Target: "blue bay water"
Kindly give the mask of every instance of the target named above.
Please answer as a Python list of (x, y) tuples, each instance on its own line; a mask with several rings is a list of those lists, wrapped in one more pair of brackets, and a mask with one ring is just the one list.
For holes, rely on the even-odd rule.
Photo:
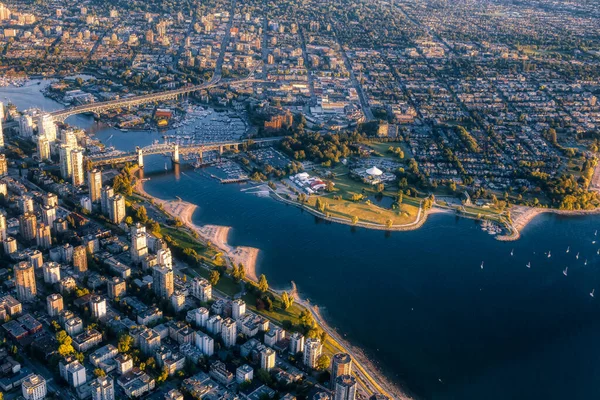
[[(178, 196), (199, 206), (193, 218), (197, 222), (233, 226), (229, 239), (231, 244), (261, 248), (257, 272), (266, 274), (272, 286), (286, 288), (291, 280), (295, 281), (302, 295), (319, 305), (328, 321), (352, 343), (362, 348), (393, 381), (406, 386), (420, 397), (436, 399), (586, 399), (600, 396), (599, 377), (600, 298), (595, 300), (588, 294), (595, 288), (600, 290), (598, 244), (593, 232), (600, 227), (599, 216), (571, 217), (540, 215), (525, 229), (519, 241), (508, 243), (498, 242), (480, 229), (477, 223), (448, 214), (434, 214), (418, 231), (385, 233), (322, 222), (296, 208), (243, 192), (247, 185), (222, 185), (209, 178), (205, 171), (185, 170), (177, 177), (164, 169), (165, 158), (153, 155), (146, 160), (146, 174), (152, 178), (144, 185), (150, 194), (167, 200)], [(144, 132), (123, 132), (110, 128), (98, 128), (96, 136), (123, 150), (150, 143), (160, 135)], [(33, 89), (19, 88), (8, 96), (21, 108), (44, 104), (45, 109), (59, 105), (43, 98)], [(78, 116), (66, 121), (84, 127), (95, 127), (90, 117)], [(0, 101), (6, 95), (0, 87)], [(561, 272), (568, 266), (568, 277)]]

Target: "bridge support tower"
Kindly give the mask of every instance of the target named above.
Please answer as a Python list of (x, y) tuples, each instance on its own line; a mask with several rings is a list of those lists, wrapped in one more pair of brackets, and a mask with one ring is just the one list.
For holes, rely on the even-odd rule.
[(173, 151), (172, 159), (173, 163), (177, 163), (178, 164), (180, 162), (179, 157), (179, 145), (176, 144)]
[(138, 160), (138, 166), (141, 168), (145, 167), (144, 166), (143, 152), (141, 148), (138, 147), (136, 148)]

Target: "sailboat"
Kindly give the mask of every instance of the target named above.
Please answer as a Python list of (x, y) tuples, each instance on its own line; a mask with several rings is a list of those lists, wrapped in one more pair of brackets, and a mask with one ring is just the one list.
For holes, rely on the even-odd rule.
[(600, 249), (598, 249), (597, 254), (600, 255)]
[(570, 251), (570, 247), (569, 245), (566, 251), (566, 253), (569, 253)]
[(584, 263), (584, 265), (587, 265), (587, 258)]
[(577, 253), (576, 258), (577, 260), (579, 257), (579, 253)]
[(594, 234), (596, 237), (597, 235), (597, 231), (598, 233), (597, 229)]
[(514, 249), (512, 249), (510, 254), (512, 257), (514, 253)]
[(484, 267), (484, 262), (482, 261), (481, 265), (481, 269), (485, 268)]
[(531, 263), (529, 261), (526, 265), (527, 268), (530, 268), (531, 267)]
[(551, 256), (551, 250), (550, 252), (549, 250), (548, 255), (547, 257), (550, 258)]
[(590, 294), (591, 297), (594, 298), (594, 294), (595, 290), (594, 288)]
[(563, 275), (566, 276), (567, 276), (568, 271), (568, 267), (566, 267), (564, 271), (563, 269)]
[(168, 170), (167, 164), (166, 161), (164, 167), (165, 171)]

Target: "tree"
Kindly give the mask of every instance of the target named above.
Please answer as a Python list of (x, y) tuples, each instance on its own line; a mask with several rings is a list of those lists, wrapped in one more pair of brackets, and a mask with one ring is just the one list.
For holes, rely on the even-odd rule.
[(555, 129), (554, 128), (550, 128), (548, 131), (549, 140), (552, 144), (556, 144), (557, 142), (557, 133)]
[(136, 217), (140, 222), (145, 223), (146, 223), (148, 219), (146, 207), (142, 205), (136, 211)]
[(128, 225), (133, 225), (133, 220), (131, 216), (127, 216), (125, 220), (125, 223)]
[(150, 224), (150, 231), (154, 234), (156, 234), (160, 233), (161, 230), (160, 225), (158, 222), (154, 221), (153, 220)]
[(70, 345), (72, 342), (72, 340), (70, 336), (69, 337), (65, 330), (60, 330), (62, 331), (57, 332), (56, 336), (56, 340), (57, 340), (59, 344), (65, 344)]
[(403, 192), (400, 190), (398, 193), (397, 198), (397, 202), (398, 204), (402, 204), (403, 200), (403, 196), (404, 196)]
[(84, 354), (81, 352), (75, 352), (74, 355), (77, 360), (81, 363), (85, 362), (84, 361)]
[(316, 204), (315, 205), (317, 209), (321, 212), (324, 212), (325, 210), (326, 204), (321, 198), (317, 198), (316, 200)]
[(431, 195), (424, 199), (422, 205), (424, 210), (429, 210), (433, 206), (435, 202), (435, 198), (434, 195)]
[(100, 368), (95, 368), (93, 372), (96, 377), (102, 377), (106, 376), (106, 375), (105, 371)]
[(78, 298), (86, 295), (89, 294), (89, 290), (86, 288), (81, 288), (77, 287), (75, 291), (75, 296)]
[(352, 221), (351, 219), (352, 224), (354, 224), (358, 223), (359, 219), (357, 216), (352, 216)]
[(266, 296), (263, 299), (264, 306), (267, 311), (271, 311), (273, 308), (273, 302), (270, 297)]
[(282, 302), (285, 310), (289, 309), (293, 304), (294, 302), (294, 298), (286, 292), (283, 292), (282, 297)]
[(169, 375), (168, 373), (168, 369), (165, 367), (164, 367), (161, 373), (157, 378), (156, 380), (157, 384), (161, 384), (164, 382), (165, 382)]
[(242, 263), (241, 263), (237, 266), (234, 264), (232, 268), (232, 276), (234, 280), (234, 281), (238, 282), (244, 279), (245, 277), (245, 269)]
[(391, 219), (387, 219), (385, 224), (387, 228), (391, 228), (393, 224), (393, 221)]
[(272, 379), (270, 374), (267, 370), (263, 369), (259, 369), (256, 374), (257, 377), (259, 381), (263, 382), (264, 384), (268, 385), (272, 383)]
[(128, 353), (130, 350), (133, 343), (133, 340), (131, 336), (127, 334), (126, 334), (119, 336), (118, 347), (118, 351), (121, 353)]
[(259, 290), (264, 293), (268, 291), (269, 287), (266, 277), (264, 274), (261, 274), (260, 278), (259, 276), (258, 286)]
[(60, 324), (55, 320), (53, 320), (51, 324), (51, 325), (55, 332), (57, 332), (61, 330)]
[(156, 367), (156, 359), (155, 361), (154, 357), (149, 357), (146, 361), (146, 367), (151, 369), (155, 369)]
[(219, 281), (220, 277), (219, 271), (213, 270), (210, 272), (209, 280), (212, 286), (216, 286)]
[(327, 370), (325, 369), (329, 368), (331, 362), (330, 357), (324, 354), (323, 354), (317, 358), (316, 369), (322, 371)]
[(301, 324), (305, 327), (305, 331), (313, 328), (316, 324), (314, 320), (313, 315), (307, 310), (302, 310), (300, 316), (300, 320)]
[(59, 345), (58, 350), (58, 354), (62, 357), (64, 357), (73, 353), (74, 351), (74, 349), (72, 345), (66, 345), (62, 344), (64, 345)]

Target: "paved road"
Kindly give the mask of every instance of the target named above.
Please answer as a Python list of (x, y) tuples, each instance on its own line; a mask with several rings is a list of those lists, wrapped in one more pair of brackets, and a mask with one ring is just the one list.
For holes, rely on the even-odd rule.
[(314, 79), (309, 68), (309, 63), (304, 30), (299, 23), (299, 31), (298, 33), (300, 37), (304, 63), (305, 67), (307, 71), (307, 76), (308, 80), (311, 99), (311, 105), (316, 106), (317, 104), (317, 98), (315, 94), (314, 85)]
[[(340, 41), (334, 28), (333, 32), (336, 40), (340, 48), (340, 52), (344, 61), (345, 66), (348, 71), (350, 75), (351, 80), (358, 94), (362, 109), (364, 114), (367, 121), (371, 121), (375, 119), (366, 97), (363, 90), (362, 85), (358, 81), (353, 71), (351, 63), (347, 56), (346, 52), (343, 47)], [(334, 23), (331, 25), (335, 27)]]
[(231, 34), (231, 29), (233, 25), (233, 21), (235, 13), (236, 0), (232, 0), (229, 20), (226, 27), (226, 32), (222, 42), (219, 55), (217, 59), (214, 76), (218, 77), (219, 80), (222, 75), (222, 66), (224, 61), (224, 57), (230, 40)]

